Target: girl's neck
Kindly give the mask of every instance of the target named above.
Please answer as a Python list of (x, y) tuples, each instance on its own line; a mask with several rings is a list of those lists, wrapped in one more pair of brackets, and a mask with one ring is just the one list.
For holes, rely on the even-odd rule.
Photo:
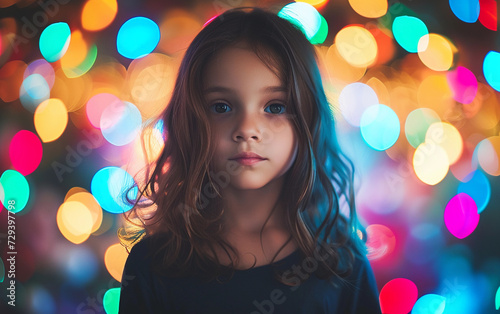
[(259, 189), (241, 190), (228, 186), (223, 190), (224, 222), (224, 238), (236, 251), (236, 255), (231, 254), (233, 260), (229, 259), (225, 251), (216, 247), (217, 258), (222, 265), (230, 265), (237, 256), (238, 262), (233, 266), (237, 269), (246, 269), (269, 264), (273, 260), (279, 260), (287, 256), (298, 248), (286, 226), (285, 219), (285, 211), (283, 205), (279, 201), (284, 182), (284, 175)]
[(223, 191), (224, 221), (225, 229), (232, 233), (259, 234), (265, 223), (265, 229), (269, 228), (276, 229), (285, 229), (285, 219), (283, 207), (279, 202), (280, 193), (283, 186), (284, 175), (259, 189), (245, 190), (235, 189), (229, 186)]

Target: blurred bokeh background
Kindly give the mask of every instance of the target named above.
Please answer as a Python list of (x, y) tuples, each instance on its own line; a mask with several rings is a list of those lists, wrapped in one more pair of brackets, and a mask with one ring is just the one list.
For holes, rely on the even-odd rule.
[[(118, 240), (117, 229), (125, 224), (121, 212), (130, 208), (119, 196), (146, 162), (140, 145), (140, 129), (164, 109), (170, 97), (179, 63), (188, 45), (207, 21), (228, 9), (241, 6), (266, 7), (299, 26), (316, 48), (324, 85), (336, 118), (341, 144), (356, 166), (358, 214), (367, 230), (368, 257), (374, 270), (384, 313), (496, 313), (500, 306), (500, 179), (500, 103), (500, 38), (497, 31), (497, 2), (493, 0), (405, 1), (367, 0), (340, 0), (299, 2), (227, 0), (202, 1), (60, 0), (1, 0), (0, 7), (0, 196), (3, 206), (0, 210), (0, 313), (117, 313), (120, 280), (127, 253)], [(149, 154), (158, 154), (164, 139), (158, 126), (146, 132)]]

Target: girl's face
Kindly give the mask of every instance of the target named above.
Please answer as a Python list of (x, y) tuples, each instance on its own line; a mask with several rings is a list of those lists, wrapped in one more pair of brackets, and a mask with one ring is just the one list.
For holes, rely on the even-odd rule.
[[(290, 169), (297, 153), (297, 141), (291, 118), (288, 112), (290, 104), (286, 104), (286, 91), (281, 81), (258, 57), (254, 52), (241, 45), (226, 48), (217, 53), (207, 65), (203, 78), (204, 86), (203, 94), (205, 98), (210, 123), (212, 128), (215, 148), (215, 153), (212, 163), (212, 167), (215, 171), (215, 177), (229, 179), (225, 184), (217, 184), (224, 188), (229, 187), (242, 190), (253, 189), (259, 189), (280, 178)], [(243, 152), (251, 152), (261, 156), (263, 160), (231, 160), (238, 154)]]

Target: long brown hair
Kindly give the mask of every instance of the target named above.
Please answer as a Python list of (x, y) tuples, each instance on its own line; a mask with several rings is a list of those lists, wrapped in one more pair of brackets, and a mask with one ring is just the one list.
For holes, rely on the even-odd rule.
[[(364, 229), (358, 224), (353, 195), (353, 164), (341, 153), (337, 140), (333, 113), (325, 95), (314, 49), (305, 36), (296, 26), (273, 13), (257, 8), (236, 8), (224, 12), (204, 27), (191, 43), (182, 60), (171, 100), (160, 118), (163, 122), (163, 131), (166, 139), (164, 148), (159, 157), (146, 173), (146, 182), (134, 203), (134, 208), (124, 215), (130, 226), (118, 230), (122, 244), (129, 247), (144, 237), (154, 237), (160, 244), (155, 255), (159, 258), (158, 269), (171, 276), (199, 273), (213, 279), (229, 268), (221, 266), (215, 253), (216, 248), (223, 248), (234, 266), (235, 262), (229, 252), (235, 250), (221, 236), (223, 207), (210, 165), (213, 152), (210, 127), (201, 91), (204, 68), (213, 56), (222, 49), (241, 41), (246, 42), (263, 62), (278, 75), (287, 88), (290, 114), (298, 139), (298, 150), (296, 160), (288, 172), (280, 199), (286, 210), (286, 224), (301, 253), (302, 258), (311, 257), (316, 253), (327, 254), (328, 259), (318, 261), (317, 275), (322, 278), (343, 277), (351, 271), (355, 254), (363, 254), (364, 245), (357, 234)], [(345, 197), (347, 214), (340, 213), (341, 201)], [(141, 214), (145, 208), (154, 208), (147, 217)]]

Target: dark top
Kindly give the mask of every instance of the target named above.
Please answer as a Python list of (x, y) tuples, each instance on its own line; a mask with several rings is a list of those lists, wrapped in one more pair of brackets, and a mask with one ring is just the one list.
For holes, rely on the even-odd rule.
[(122, 277), (119, 313), (215, 313), (220, 314), (229, 313), (233, 314), (246, 313), (250, 314), (305, 313), (309, 314), (322, 313), (381, 313), (378, 296), (378, 291), (372, 269), (366, 257), (356, 259), (352, 274), (344, 281), (332, 279), (340, 285), (336, 288), (331, 282), (317, 278), (313, 273), (318, 261), (311, 257), (301, 262), (299, 249), (278, 262), (279, 267), (287, 267), (286, 278), (291, 281), (310, 276), (305, 282), (298, 286), (288, 286), (274, 279), (272, 265), (265, 265), (246, 270), (236, 270), (232, 278), (223, 284), (215, 280), (206, 283), (193, 276), (179, 278), (160, 276), (152, 273), (150, 266), (151, 257), (147, 256), (149, 239), (145, 238), (133, 247), (127, 259)]

